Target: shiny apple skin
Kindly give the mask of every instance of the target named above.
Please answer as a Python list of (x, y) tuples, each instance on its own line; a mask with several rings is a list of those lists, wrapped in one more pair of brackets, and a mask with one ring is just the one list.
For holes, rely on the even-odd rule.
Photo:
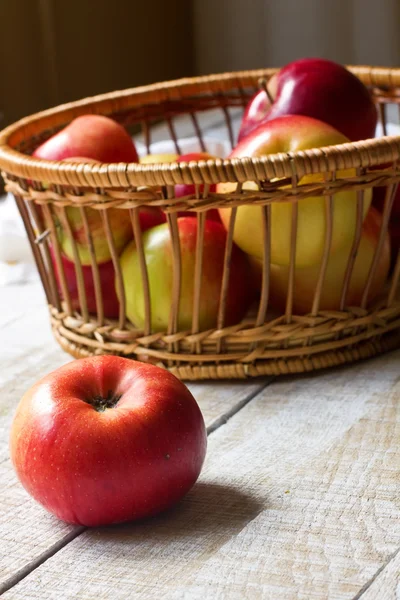
[[(205, 457), (207, 441), (203, 417), (195, 400), (184, 384), (171, 374), (161, 368), (114, 356), (100, 356), (74, 361), (46, 376), (26, 392), (19, 404), (11, 429), (11, 458), (20, 481), (31, 496), (57, 517), (69, 523), (90, 526), (104, 525), (143, 518), (159, 513), (174, 504), (186, 494), (198, 478)], [(97, 397), (106, 398), (109, 393), (121, 398), (114, 407), (99, 411), (88, 402)]]
[(274, 101), (271, 107), (264, 91), (260, 91), (252, 100), (245, 113), (238, 140), (243, 139), (261, 120), (268, 121), (284, 115), (293, 114), (308, 116), (326, 122), (346, 136), (351, 142), (374, 137), (377, 123), (377, 111), (369, 91), (360, 80), (342, 65), (325, 59), (315, 58), (305, 58), (290, 63), (282, 68), (269, 82), (268, 88)]
[(121, 162), (139, 162), (139, 158), (133, 141), (125, 129), (113, 119), (100, 115), (83, 115), (73, 120), (67, 126), (47, 140), (36, 149), (33, 154), (36, 158), (57, 161), (72, 157), (88, 157), (104, 163)]

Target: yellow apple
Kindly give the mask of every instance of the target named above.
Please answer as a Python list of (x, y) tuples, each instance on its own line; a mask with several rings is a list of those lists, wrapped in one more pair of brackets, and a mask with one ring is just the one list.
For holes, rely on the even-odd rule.
[(178, 155), (173, 153), (157, 153), (153, 154), (149, 154), (142, 157), (139, 159), (140, 164), (149, 164), (166, 163), (170, 163), (175, 161), (178, 159)]
[[(359, 306), (361, 302), (378, 241), (382, 221), (382, 217), (376, 209), (371, 207), (363, 224), (362, 235), (351, 277), (346, 298), (346, 306)], [(352, 244), (348, 243), (345, 247), (332, 254), (328, 260), (319, 306), (319, 310), (339, 310), (344, 281)], [(294, 284), (293, 310), (294, 314), (306, 314), (311, 311), (315, 292), (319, 276), (320, 264), (295, 269)], [(270, 273), (270, 306), (285, 311), (288, 287), (289, 267), (271, 264)], [(372, 302), (382, 290), (388, 275), (390, 263), (390, 243), (389, 234), (386, 234), (385, 240), (368, 296), (368, 303)], [(258, 266), (261, 272), (261, 260)]]
[[(312, 148), (339, 144), (347, 142), (347, 138), (327, 124), (312, 118), (298, 115), (290, 115), (273, 120), (262, 125), (241, 141), (231, 154), (229, 158), (250, 157), (258, 157), (281, 152), (294, 152)], [(298, 201), (298, 218), (296, 256), (296, 266), (304, 266), (318, 264), (322, 256), (326, 237), (326, 199), (322, 196), (311, 196)], [(249, 204), (238, 207), (233, 240), (246, 252), (258, 258), (263, 256), (262, 208)], [(287, 265), (290, 261), (292, 214), (293, 202), (272, 202), (271, 207), (271, 259), (274, 264)], [(353, 237), (356, 225), (357, 205), (357, 193), (349, 190), (339, 192), (334, 195), (332, 251), (336, 251), (347, 244)], [(315, 182), (323, 181), (323, 174), (317, 174), (304, 177), (300, 180), (299, 185)], [(237, 184), (229, 183), (218, 184), (217, 191), (221, 193), (233, 192)], [(230, 219), (231, 209), (220, 209), (221, 219), (227, 229)], [(364, 195), (364, 217), (367, 212), (371, 201), (371, 191), (367, 190)], [(336, 178), (355, 175), (355, 170), (337, 171)], [(242, 188), (258, 190), (258, 186), (256, 182), (246, 182)]]

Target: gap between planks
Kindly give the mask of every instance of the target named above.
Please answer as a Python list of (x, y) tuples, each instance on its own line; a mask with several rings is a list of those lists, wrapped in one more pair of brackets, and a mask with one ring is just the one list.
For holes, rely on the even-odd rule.
[[(361, 600), (364, 598), (367, 600), (367, 597), (372, 600), (374, 596), (372, 594), (370, 597), (368, 590), (370, 590), (374, 583), (379, 578), (382, 573), (383, 578), (385, 573), (389, 569), (391, 565), (396, 559), (399, 555), (400, 551), (400, 546), (396, 551), (391, 554), (388, 559), (376, 572), (371, 578), (360, 590), (354, 597), (352, 600)], [(383, 600), (383, 596), (379, 598)]]
[[(31, 562), (25, 565), (0, 585), (0, 595), (2, 595), (24, 579), (72, 541), (90, 528), (83, 526), (79, 526), (56, 542)], [(207, 435), (210, 435), (223, 426), (269, 386), (277, 377), (271, 376), (266, 379), (258, 388), (247, 395), (230, 409), (214, 420), (207, 428)]]

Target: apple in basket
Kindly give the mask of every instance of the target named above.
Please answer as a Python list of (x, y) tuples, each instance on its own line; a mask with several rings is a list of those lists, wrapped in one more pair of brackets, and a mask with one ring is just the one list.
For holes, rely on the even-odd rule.
[(293, 114), (309, 116), (328, 123), (352, 141), (374, 137), (377, 120), (377, 112), (369, 90), (359, 79), (343, 66), (328, 60), (317, 58), (305, 58), (290, 63), (273, 75), (267, 85), (267, 91), (261, 90), (250, 100), (244, 114), (239, 134), (239, 142), (262, 122), (271, 120), (284, 115)]
[[(98, 270), (100, 285), (100, 289), (104, 315), (107, 318), (117, 318), (119, 314), (119, 301), (116, 294), (115, 287), (115, 269), (112, 261), (108, 261), (98, 265)], [(80, 303), (75, 263), (62, 254), (61, 256), (61, 262), (73, 310), (80, 312), (82, 308)], [(82, 272), (88, 312), (91, 314), (98, 314), (98, 308), (96, 300), (95, 286), (92, 268), (90, 265), (82, 265)], [(59, 291), (62, 295), (61, 277), (57, 263), (53, 247), (50, 247), (50, 252)]]
[[(148, 276), (151, 301), (151, 326), (153, 331), (167, 331), (173, 298), (173, 246), (168, 225), (164, 224), (147, 231), (143, 236), (144, 253)], [(227, 235), (222, 224), (211, 220), (206, 220), (204, 228), (201, 283), (199, 309), (199, 330), (205, 330), (216, 327), (219, 308)], [(182, 217), (177, 219), (177, 224), (181, 253), (181, 280), (178, 319), (178, 330), (190, 330), (192, 325), (195, 291), (196, 244), (198, 232), (198, 220), (191, 217)], [(224, 325), (229, 325), (240, 321), (245, 315), (254, 296), (249, 265), (246, 255), (235, 245), (233, 245), (229, 273), (229, 280), (226, 300)], [(140, 267), (138, 251), (133, 240), (126, 248), (121, 256), (120, 261), (126, 294), (126, 313), (132, 323), (139, 328), (143, 328), (145, 324), (145, 296)]]
[(112, 119), (105, 116), (88, 114), (75, 118), (69, 124), (39, 146), (35, 151), (33, 155), (37, 158), (56, 161), (64, 160), (71, 157), (88, 157), (104, 163), (119, 162), (140, 162), (133, 140), (122, 126)]
[[(398, 184), (396, 190), (395, 188), (391, 213), (389, 223), (389, 230), (391, 241), (392, 265), (393, 267), (395, 265), (400, 247), (400, 184)], [(372, 204), (383, 214), (387, 188), (383, 186), (373, 188), (373, 195)]]
[(170, 163), (175, 162), (178, 158), (178, 154), (172, 153), (157, 153), (153, 154), (149, 154), (141, 157), (139, 162), (146, 165), (149, 164), (166, 163)]
[(205, 425), (199, 406), (185, 385), (169, 372), (158, 367), (115, 356), (98, 356), (74, 361), (47, 375), (25, 393), (19, 404), (12, 424), (10, 444), (12, 463), (22, 484), (29, 494), (47, 510), (68, 523), (90, 526), (99, 526), (152, 516), (168, 508), (182, 498), (196, 482), (205, 458), (207, 442)]
[[(145, 156), (140, 159), (140, 164), (169, 163), (175, 162), (180, 163), (189, 163), (192, 161), (204, 161), (215, 158), (217, 158), (206, 152), (192, 152), (183, 155), (171, 154), (150, 154)], [(193, 195), (196, 193), (195, 184), (175, 184), (175, 197), (180, 198)], [(206, 218), (218, 221), (220, 221), (219, 213), (217, 209), (211, 209), (206, 212)], [(193, 211), (179, 211), (177, 216), (196, 216), (197, 213)], [(211, 192), (215, 192), (216, 188), (216, 184), (211, 184), (209, 190)], [(199, 187), (200, 194), (202, 194), (204, 190), (204, 186), (202, 183)]]
[[(381, 214), (372, 206), (363, 222), (362, 233), (345, 301), (345, 306), (360, 306), (370, 270), (377, 247), (382, 221)], [(331, 254), (328, 260), (320, 298), (319, 310), (339, 310), (347, 266), (351, 253), (352, 243), (348, 243), (346, 246)], [(319, 277), (320, 265), (316, 264), (308, 267), (296, 267), (294, 278), (293, 312), (300, 315), (309, 313), (312, 309), (313, 300)], [(289, 273), (289, 267), (272, 264), (270, 268), (270, 305), (281, 311), (285, 309), (288, 289)], [(390, 262), (390, 236), (386, 234), (383, 246), (369, 290), (368, 297), (368, 304), (372, 303), (383, 290), (388, 275)]]
[[(189, 163), (193, 161), (206, 161), (210, 159), (215, 159), (215, 157), (206, 152), (191, 152), (193, 153), (184, 154), (178, 157), (177, 162), (180, 163)], [(175, 198), (181, 198), (185, 196), (194, 195), (196, 191), (194, 184), (177, 184), (175, 187)], [(219, 213), (217, 209), (211, 209), (206, 212), (206, 219), (211, 219), (216, 221), (220, 221)], [(178, 216), (195, 216), (197, 212), (189, 211), (180, 211)], [(212, 192), (216, 191), (216, 184), (210, 184), (209, 191)], [(202, 183), (199, 187), (200, 196), (204, 191), (204, 186)]]
[[(307, 149), (340, 144), (348, 141), (346, 137), (329, 125), (321, 121), (300, 115), (287, 115), (262, 124), (236, 146), (229, 158), (260, 157), (282, 152), (295, 152)], [(326, 201), (324, 196), (311, 196), (298, 200), (298, 214), (296, 256), (296, 265), (303, 266), (319, 263), (323, 253), (326, 234)], [(238, 207), (234, 232), (234, 240), (241, 249), (259, 259), (263, 256), (262, 208), (249, 204)], [(274, 264), (287, 265), (290, 261), (292, 217), (293, 202), (280, 202), (271, 203), (271, 260)], [(353, 237), (356, 225), (357, 205), (357, 195), (354, 190), (336, 192), (333, 197), (333, 219), (332, 252), (347, 244)], [(299, 185), (324, 182), (323, 174), (305, 175), (299, 182)], [(222, 183), (217, 186), (218, 193), (232, 192), (237, 188), (235, 183)], [(223, 224), (228, 227), (231, 209), (219, 209)], [(369, 208), (372, 193), (368, 189), (364, 195), (364, 216)], [(336, 171), (336, 179), (355, 175), (355, 170)], [(258, 190), (258, 182), (244, 182), (243, 190)]]
[[(41, 145), (34, 153), (34, 157), (50, 160), (74, 162), (138, 162), (138, 157), (133, 141), (123, 127), (111, 119), (98, 115), (85, 115), (75, 119), (66, 127)], [(73, 242), (68, 232), (68, 223), (77, 248), (82, 265), (89, 265), (91, 261), (84, 221), (80, 208), (68, 206), (64, 213), (61, 209), (55, 208), (62, 251), (70, 260), (74, 260)], [(111, 259), (111, 252), (106, 235), (101, 211), (87, 208), (86, 215), (93, 242), (97, 263), (101, 264)], [(106, 210), (116, 250), (118, 254), (133, 236), (128, 211), (116, 208)], [(146, 229), (165, 221), (162, 211), (156, 208), (147, 207), (140, 210), (139, 216), (142, 228)]]

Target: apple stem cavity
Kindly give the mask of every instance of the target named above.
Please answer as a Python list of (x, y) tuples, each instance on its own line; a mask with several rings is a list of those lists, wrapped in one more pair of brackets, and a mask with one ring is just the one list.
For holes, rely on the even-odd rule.
[(269, 91), (267, 86), (267, 82), (265, 78), (260, 78), (258, 82), (259, 86), (259, 88), (263, 90), (266, 94), (269, 102), (271, 105), (275, 102), (274, 101)]
[(92, 398), (85, 399), (85, 401), (92, 406), (98, 412), (103, 412), (108, 409), (114, 408), (120, 400), (121, 395), (115, 395), (110, 389), (105, 397), (97, 395)]

